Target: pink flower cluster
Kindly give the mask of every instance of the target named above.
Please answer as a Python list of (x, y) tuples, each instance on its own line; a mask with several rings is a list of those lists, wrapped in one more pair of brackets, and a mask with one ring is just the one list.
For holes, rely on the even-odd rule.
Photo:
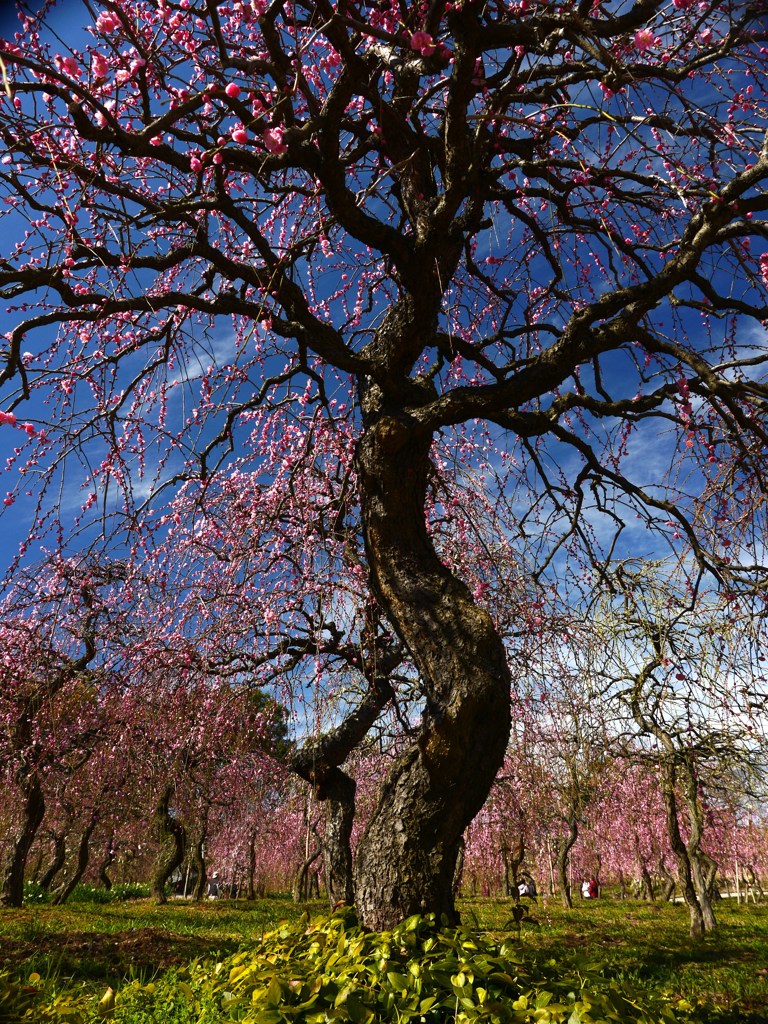
[(436, 45), (432, 36), (428, 33), (421, 31), (417, 31), (412, 34), (410, 38), (410, 47), (413, 51), (417, 52), (426, 57), (435, 53)]
[(36, 430), (33, 424), (28, 422), (20, 424), (18, 424), (16, 415), (12, 412), (8, 412), (0, 411), (0, 425), (9, 425), (13, 427), (17, 426), (26, 432), (30, 437), (36, 435)]
[(643, 53), (647, 50), (659, 45), (661, 41), (658, 37), (656, 37), (651, 29), (644, 28), (635, 32), (634, 37), (635, 46), (639, 52)]
[(277, 155), (287, 152), (288, 147), (283, 140), (284, 129), (280, 126), (276, 126), (267, 129), (263, 132), (262, 139), (267, 150), (271, 153)]
[(99, 15), (96, 21), (96, 26), (100, 32), (108, 34), (117, 30), (120, 28), (120, 21), (116, 14), (109, 11), (102, 11)]

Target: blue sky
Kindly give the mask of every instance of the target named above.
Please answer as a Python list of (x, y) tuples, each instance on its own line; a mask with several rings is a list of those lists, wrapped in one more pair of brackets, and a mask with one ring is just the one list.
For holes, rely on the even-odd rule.
[[(630, 436), (625, 466), (630, 467), (638, 482), (651, 488), (659, 482), (660, 473), (668, 464), (667, 455), (673, 442), (671, 434), (657, 434), (655, 427), (648, 426), (639, 429)], [(0, 520), (0, 560), (7, 559), (27, 530), (33, 505), (29, 501), (19, 500)], [(80, 464), (71, 473), (67, 473), (55, 498), (64, 512), (77, 510), (82, 494)], [(604, 370), (609, 387), (629, 398), (635, 383), (634, 377), (627, 373), (623, 357), (605, 360)], [(54, 19), (71, 40), (81, 44), (83, 32), (74, 25), (67, 11), (75, 9), (81, 17), (83, 9), (79, 3), (62, 2), (55, 7)], [(554, 471), (561, 470), (570, 476), (578, 461), (574, 453), (561, 445), (552, 444), (547, 446), (546, 454)], [(221, 360), (228, 359), (232, 347), (226, 325), (215, 326), (211, 339), (213, 355)], [(503, 251), (507, 245), (497, 225), (480, 239), (478, 258), (492, 251)], [(628, 516), (622, 551), (632, 550), (643, 542), (644, 527)], [(21, 435), (6, 428), (0, 432), (0, 457), (4, 460), (13, 454), (12, 450)], [(609, 518), (593, 510), (586, 515), (598, 533), (604, 531), (609, 522)], [(25, 408), (19, 407), (19, 415), (34, 421), (39, 410), (33, 403)], [(13, 218), (6, 217), (3, 222), (5, 246), (12, 240)], [(97, 442), (91, 446), (86, 457), (97, 462), (101, 454)], [(757, 337), (754, 344), (765, 347), (765, 339)], [(609, 429), (616, 424), (600, 424), (600, 429)], [(205, 369), (201, 357), (197, 369)], [(649, 540), (649, 551), (655, 550)], [(7, 10), (3, 17), (9, 21)], [(150, 458), (149, 477), (152, 469)]]

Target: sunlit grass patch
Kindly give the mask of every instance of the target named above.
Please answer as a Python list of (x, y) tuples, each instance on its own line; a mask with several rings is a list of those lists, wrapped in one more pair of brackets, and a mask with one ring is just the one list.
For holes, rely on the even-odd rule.
[[(146, 900), (117, 904), (50, 906), (0, 912), (0, 959), (7, 969), (0, 991), (13, 990), (19, 1006), (35, 1010), (28, 1020), (87, 1022), (103, 1019), (94, 1008), (109, 989), (116, 995), (113, 1020), (127, 1024), (186, 1024), (216, 1024), (220, 1021), (253, 1019), (268, 1024), (274, 1009), (262, 1008), (267, 1017), (233, 1016), (235, 1005), (219, 984), (220, 974), (244, 963), (259, 964), (265, 955), (262, 940), (278, 943), (271, 955), (281, 958), (302, 946), (305, 927), (295, 928), (303, 908), (288, 900), (173, 902), (161, 908)], [(648, 1011), (644, 1020), (696, 1020), (726, 1024), (740, 1020), (763, 1024), (768, 1013), (768, 906), (746, 906), (723, 900), (717, 907), (720, 929), (701, 943), (690, 943), (686, 908), (676, 905), (606, 898), (564, 910), (557, 900), (538, 898), (517, 928), (506, 931), (514, 901), (486, 897), (460, 901), (465, 928), (481, 948), (501, 942), (543, 1000), (561, 1006), (554, 996), (559, 983), (580, 978), (637, 1003)], [(309, 907), (311, 927), (327, 911), (321, 902)], [(546, 1005), (535, 1007), (543, 1024), (558, 1019)], [(310, 1021), (310, 1016), (297, 1015), (285, 1006), (285, 1020)], [(265, 938), (281, 919), (289, 922), (277, 929), (278, 939)], [(484, 985), (472, 981), (473, 992), (460, 997), (478, 1003), (473, 990)], [(326, 968), (330, 977), (340, 964), (338, 958)], [(366, 1003), (353, 996), (347, 1009)], [(434, 1018), (420, 1010), (414, 1020)], [(400, 1014), (414, 1010), (395, 1003)], [(440, 1022), (457, 1019), (455, 1014), (441, 1017)], [(421, 989), (419, 1006), (428, 998)], [(605, 1019), (625, 1021), (627, 1015)]]

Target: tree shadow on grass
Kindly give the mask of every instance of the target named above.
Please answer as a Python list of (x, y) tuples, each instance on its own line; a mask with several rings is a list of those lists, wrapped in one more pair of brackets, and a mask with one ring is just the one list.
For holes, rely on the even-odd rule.
[(65, 934), (50, 933), (38, 936), (33, 940), (4, 938), (0, 958), (0, 970), (5, 969), (20, 977), (34, 971), (44, 976), (50, 973), (81, 980), (110, 980), (116, 978), (153, 976), (156, 972), (183, 965), (196, 958), (208, 957), (216, 953), (228, 955), (236, 951), (241, 944), (239, 940), (179, 934), (164, 929), (147, 927), (116, 933), (82, 932)]

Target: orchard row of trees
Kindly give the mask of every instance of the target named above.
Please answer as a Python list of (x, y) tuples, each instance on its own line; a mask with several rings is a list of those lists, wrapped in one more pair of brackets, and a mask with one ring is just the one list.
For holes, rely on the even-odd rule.
[[(323, 805), (326, 872), (332, 892), (355, 900), (364, 925), (384, 929), (416, 911), (454, 917), (455, 881), (466, 831), (503, 779), (521, 776), (532, 743), (543, 775), (526, 799), (562, 809), (567, 835), (556, 855), (559, 874), (585, 814), (589, 782), (609, 750), (654, 766), (674, 865), (697, 936), (712, 925), (703, 840), (712, 785), (758, 789), (744, 766), (763, 764), (765, 565), (768, 272), (768, 31), (759, 5), (738, 0), (152, 0), (87, 0), (19, 9), (20, 30), (2, 43), (0, 199), (9, 250), (0, 257), (4, 342), (0, 367), (0, 432), (9, 441), (3, 514), (30, 520), (26, 538), (6, 577), (7, 669), (12, 697), (4, 722), (22, 823), (10, 842), (11, 900), (44, 812), (47, 762), (91, 772), (108, 749), (127, 750), (143, 706), (157, 709), (155, 738), (196, 776), (265, 752), (260, 691), (286, 709), (294, 740), (287, 762)], [(348, 766), (372, 729), (393, 753), (350, 858), (357, 783)], [(184, 818), (162, 786), (151, 799), (174, 844)], [(220, 709), (238, 706), (229, 725), (219, 731)], [(43, 547), (53, 562), (31, 573)]]
[[(36, 881), (62, 902), (85, 876), (109, 885), (112, 864), (121, 879), (150, 881), (155, 898), (165, 901), (168, 880), (182, 870), (191, 895), (204, 895), (211, 860), (222, 877), (246, 893), (291, 887), (307, 896), (311, 878), (321, 872), (330, 903), (354, 900), (353, 853), (376, 806), (377, 788), (406, 745), (420, 699), (412, 668), (401, 655), (384, 682), (396, 714), (380, 715), (384, 700), (367, 707), (364, 698), (345, 720), (338, 705), (355, 700), (352, 680), (343, 676), (339, 626), (332, 628), (324, 670), (335, 679), (333, 694), (299, 671), (296, 686), (313, 686), (312, 697), (293, 693), (292, 741), (286, 709), (260, 687), (274, 674), (274, 656), (249, 675), (220, 645), (233, 639), (220, 631), (203, 647), (197, 624), (185, 638), (175, 612), (189, 614), (186, 600), (175, 611), (166, 587), (128, 576), (126, 565), (58, 560), (28, 577), (18, 573), (14, 604), (6, 601), (0, 642), (6, 682), (2, 695), (2, 901), (21, 905), (24, 879)], [(694, 614), (677, 598), (664, 566), (644, 566), (633, 578), (633, 615), (596, 608), (589, 622), (541, 596), (526, 642), (525, 691), (515, 695), (511, 744), (487, 802), (465, 835), (455, 889), (513, 894), (525, 868), (570, 904), (573, 872), (641, 886), (646, 897), (678, 887), (690, 909), (692, 930), (716, 927), (711, 899), (720, 875), (754, 881), (766, 873), (768, 854), (759, 652), (750, 630), (732, 606), (698, 603)], [(376, 729), (336, 766), (336, 750), (352, 720), (362, 736)], [(301, 645), (295, 635), (282, 642), (300, 664)], [(269, 689), (287, 694), (288, 665)], [(355, 646), (346, 658), (363, 674), (363, 652)], [(640, 643), (650, 629), (652, 662)], [(315, 650), (312, 671), (324, 662)]]

